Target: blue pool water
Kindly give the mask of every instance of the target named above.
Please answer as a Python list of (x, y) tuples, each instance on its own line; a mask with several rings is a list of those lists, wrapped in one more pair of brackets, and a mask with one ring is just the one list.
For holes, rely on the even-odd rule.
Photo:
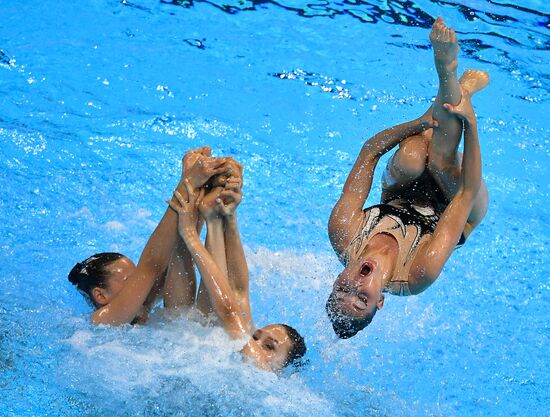
[[(0, 237), (0, 416), (268, 416), (550, 416), (549, 340), (550, 282), (549, 172), (550, 6), (541, 0), (503, 1), (282, 1), (182, 1), (154, 0), (63, 2), (3, 1), (0, 13)], [(473, 99), (479, 119), (484, 175), (490, 191), (489, 214), (464, 247), (452, 256), (439, 280), (420, 297), (390, 298), (369, 329), (351, 340), (337, 341), (324, 312), (324, 303), (340, 266), (327, 241), (326, 222), (363, 140), (383, 128), (421, 115), (436, 91), (436, 78), (428, 41), (429, 27), (437, 15), (443, 15), (461, 39), (460, 67), (490, 71), (493, 84)], [(296, 327), (307, 337), (309, 362), (301, 372), (277, 377), (243, 365), (222, 330), (156, 312), (147, 326), (114, 328), (90, 326), (90, 309), (65, 278), (73, 263), (97, 251), (117, 250), (137, 259), (179, 177), (180, 159), (186, 149), (209, 144), (217, 155), (231, 154), (245, 166), (245, 196), (239, 213), (252, 277), (252, 308), (257, 325), (283, 321)], [(372, 195), (381, 191), (377, 181)]]

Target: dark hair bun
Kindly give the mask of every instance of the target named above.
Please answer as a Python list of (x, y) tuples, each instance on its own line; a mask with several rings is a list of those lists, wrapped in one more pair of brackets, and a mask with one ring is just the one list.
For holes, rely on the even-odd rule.
[(112, 252), (94, 254), (82, 262), (77, 263), (72, 269), (68, 275), (68, 279), (86, 298), (94, 307), (98, 306), (94, 299), (91, 296), (93, 288), (97, 287), (106, 288), (109, 272), (105, 267), (109, 266), (112, 262), (125, 257), (121, 254)]
[(74, 285), (78, 286), (79, 282), (80, 283), (82, 272), (81, 272), (84, 266), (82, 263), (77, 263), (71, 270), (68, 276), (68, 280)]

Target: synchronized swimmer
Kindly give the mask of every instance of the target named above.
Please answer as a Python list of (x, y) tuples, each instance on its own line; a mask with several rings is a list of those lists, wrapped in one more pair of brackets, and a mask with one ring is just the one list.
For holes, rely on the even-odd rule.
[[(428, 288), (438, 277), (454, 249), (462, 244), (484, 217), (488, 205), (487, 189), (481, 177), (481, 158), (478, 140), (476, 119), (471, 103), (470, 97), (489, 83), (488, 74), (482, 71), (467, 70), (458, 80), (457, 73), (459, 47), (454, 30), (448, 28), (442, 18), (437, 18), (429, 36), (434, 49), (435, 65), (439, 79), (439, 89), (432, 107), (420, 118), (382, 131), (366, 141), (347, 179), (341, 196), (331, 214), (328, 226), (329, 238), (335, 251), (345, 268), (336, 280), (325, 309), (339, 338), (349, 338), (368, 325), (384, 304), (384, 293), (402, 296), (419, 294)], [(381, 156), (398, 145), (398, 149), (388, 163), (382, 182), (381, 204), (362, 210), (370, 191), (375, 168)], [(458, 147), (464, 129), (464, 156), (459, 155)]]
[[(340, 338), (349, 338), (368, 325), (384, 303), (384, 293), (405, 296), (421, 293), (435, 281), (455, 248), (463, 243), (487, 212), (487, 189), (481, 177), (481, 162), (476, 119), (471, 102), (471, 95), (487, 86), (490, 77), (484, 71), (467, 70), (458, 80), (457, 73), (459, 47), (455, 33), (438, 17), (430, 34), (439, 81), (439, 89), (432, 107), (418, 119), (384, 130), (366, 141), (345, 183), (343, 191), (330, 216), (328, 227), (331, 244), (345, 268), (336, 280), (326, 306), (334, 330)], [(303, 337), (293, 328), (284, 324), (274, 324), (256, 329), (252, 321), (249, 290), (249, 273), (239, 233), (236, 210), (242, 199), (243, 167), (231, 157), (214, 158), (208, 146), (188, 151), (183, 160), (182, 176), (163, 216), (147, 243), (136, 266), (128, 257), (118, 253), (99, 253), (74, 266), (68, 278), (93, 306), (92, 323), (114, 325), (144, 323), (152, 306), (162, 297), (165, 308), (172, 310), (195, 308), (206, 316), (213, 316), (231, 338), (243, 340), (242, 356), (263, 370), (277, 371), (305, 356), (306, 348)], [(380, 204), (363, 209), (371, 188), (374, 172), (380, 157), (400, 145), (389, 161), (383, 178)], [(199, 238), (204, 222), (207, 230), (205, 243)], [(464, 132), (464, 156), (457, 151)], [(202, 277), (197, 291), (196, 266)]]
[[(249, 274), (237, 226), (236, 209), (242, 198), (242, 166), (231, 158), (213, 158), (208, 147), (188, 151), (184, 158), (182, 177), (167, 210), (146, 245), (137, 266), (126, 256), (116, 253), (103, 253), (97, 254), (76, 265), (69, 274), (69, 279), (96, 309), (92, 314), (92, 323), (118, 325), (129, 323), (144, 323), (148, 310), (162, 294), (165, 308), (173, 310), (194, 307), (206, 315), (214, 313), (230, 337), (248, 339), (241, 352), (243, 356), (265, 370), (278, 371), (302, 357), (306, 351), (304, 339), (294, 328), (284, 324), (274, 324), (258, 329), (253, 326), (249, 296)], [(207, 225), (206, 248), (200, 240), (199, 234), (205, 220)], [(197, 295), (193, 260), (201, 273), (201, 281)]]

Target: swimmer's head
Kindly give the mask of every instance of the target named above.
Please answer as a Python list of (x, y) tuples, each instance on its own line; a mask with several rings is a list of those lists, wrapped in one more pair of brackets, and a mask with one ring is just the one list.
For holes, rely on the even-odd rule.
[(88, 258), (82, 262), (75, 265), (70, 272), (68, 276), (69, 281), (81, 292), (86, 299), (93, 307), (98, 308), (109, 303), (114, 296), (120, 292), (124, 285), (126, 280), (134, 271), (136, 267), (130, 259), (123, 255), (118, 253), (99, 253)]
[(271, 324), (255, 331), (252, 336), (241, 352), (243, 356), (255, 363), (260, 368), (276, 372), (280, 371), (285, 367), (295, 363), (305, 355), (307, 349), (303, 337), (293, 328), (284, 324)]
[(377, 311), (383, 307), (384, 301), (384, 296), (382, 292), (382, 280), (386, 273), (380, 264), (375, 259), (351, 262), (338, 277), (334, 284), (333, 289), (326, 303), (326, 310), (335, 332), (339, 337), (344, 339), (352, 337), (371, 323)]

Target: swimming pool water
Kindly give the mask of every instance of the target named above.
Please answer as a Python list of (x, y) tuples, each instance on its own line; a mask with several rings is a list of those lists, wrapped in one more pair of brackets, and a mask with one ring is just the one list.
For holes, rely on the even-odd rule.
[[(549, 325), (550, 298), (549, 225), (549, 6), (541, 1), (351, 1), (333, 2), (98, 0), (91, 2), (3, 1), (0, 22), (0, 220), (0, 416), (213, 416), (217, 415), (364, 416), (550, 416)], [(439, 280), (421, 296), (389, 299), (370, 327), (351, 340), (337, 341), (324, 312), (324, 304), (339, 266), (327, 240), (326, 222), (363, 140), (385, 127), (416, 117), (428, 106), (437, 86), (428, 39), (429, 27), (440, 14), (456, 29), (461, 43), (460, 68), (486, 69), (492, 76), (491, 86), (473, 99), (479, 120), (484, 175), (490, 192), (489, 214), (464, 247), (453, 255)], [(209, 144), (217, 155), (231, 154), (245, 165), (244, 197), (239, 219), (251, 269), (252, 310), (257, 325), (286, 321), (306, 335), (309, 362), (300, 372), (277, 377), (243, 365), (222, 330), (157, 312), (147, 326), (114, 328), (90, 326), (88, 306), (65, 278), (73, 263), (97, 251), (117, 250), (137, 259), (179, 177), (180, 159), (187, 149)], [(368, 202), (377, 202), (378, 181)]]

